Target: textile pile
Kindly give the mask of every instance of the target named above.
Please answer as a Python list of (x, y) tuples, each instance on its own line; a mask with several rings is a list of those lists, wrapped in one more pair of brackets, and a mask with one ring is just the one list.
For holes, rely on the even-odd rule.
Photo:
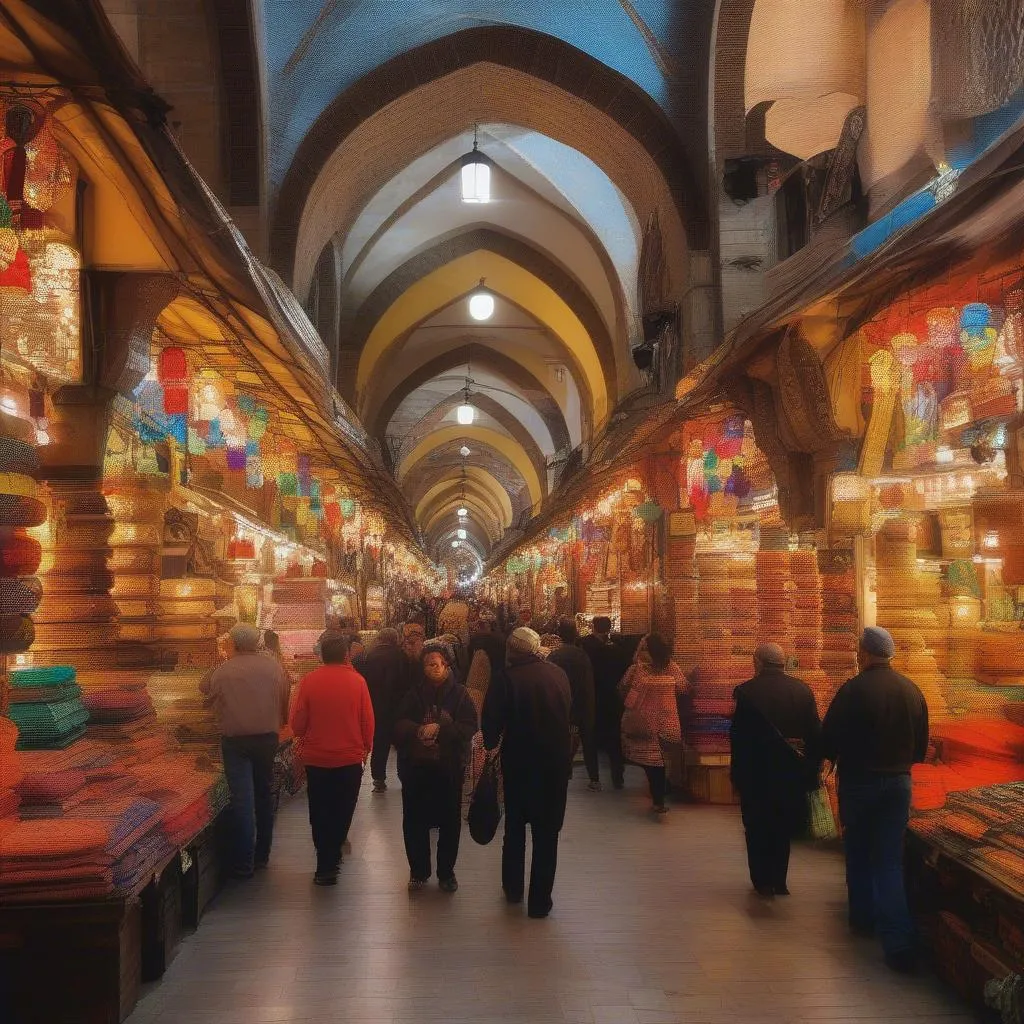
[(312, 658), (316, 643), (326, 626), (326, 610), (328, 601), (327, 580), (317, 577), (285, 577), (275, 580), (273, 587), (273, 603), (271, 620), (267, 625), (278, 633), (283, 653), (288, 661)]
[(77, 685), (75, 669), (67, 666), (55, 666), (48, 668), (22, 669), (11, 671), (9, 681), (12, 697), (8, 715), (18, 728), (17, 750), (59, 749), (70, 745), (84, 734), (90, 714), (81, 700), (81, 688)]

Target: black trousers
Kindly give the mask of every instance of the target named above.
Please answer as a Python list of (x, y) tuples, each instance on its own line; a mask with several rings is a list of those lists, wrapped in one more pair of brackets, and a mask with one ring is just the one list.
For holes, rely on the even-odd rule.
[(426, 881), (432, 874), (430, 834), (432, 828), (438, 828), (437, 855), (437, 876), (440, 881), (453, 878), (459, 849), (462, 823), (462, 795), (463, 781), (461, 775), (453, 779), (443, 771), (409, 771), (402, 779), (403, 835), (411, 877)]
[(599, 753), (595, 730), (593, 725), (579, 727), (579, 736), (583, 754), (584, 762), (588, 777), (592, 781), (599, 781)]
[(621, 713), (614, 708), (603, 708), (599, 707), (595, 724), (595, 770), (597, 762), (597, 751), (604, 749), (608, 757), (612, 782), (617, 785), (622, 783), (624, 778), (624, 761), (621, 743)]
[(360, 763), (336, 768), (306, 766), (309, 817), (313, 841), (317, 855), (317, 872), (328, 873), (335, 871), (341, 862), (343, 845), (347, 839), (358, 798), (363, 770)]
[(559, 830), (553, 822), (545, 820), (553, 816), (548, 814), (531, 814), (524, 803), (506, 798), (504, 834), (502, 856), (502, 886), (509, 899), (522, 900), (525, 887), (526, 847), (526, 826), (530, 824), (532, 843), (532, 854), (529, 883), (528, 910), (531, 914), (547, 914), (552, 909), (552, 893), (556, 874)]
[(665, 766), (643, 766), (648, 781), (651, 798), (655, 807), (662, 807), (665, 803), (667, 788), (667, 771)]
[(759, 793), (741, 795), (741, 813), (745, 834), (750, 879), (755, 888), (778, 890), (786, 888), (792, 836), (798, 826), (800, 811), (797, 797)]
[(389, 719), (377, 720), (374, 736), (370, 762), (371, 772), (371, 778), (375, 781), (384, 781), (394, 733), (394, 723)]

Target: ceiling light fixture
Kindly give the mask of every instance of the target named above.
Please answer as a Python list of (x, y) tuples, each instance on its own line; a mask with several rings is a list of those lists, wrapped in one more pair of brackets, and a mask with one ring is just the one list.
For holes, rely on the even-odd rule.
[(460, 507), (457, 511), (457, 515), (461, 518), (468, 516), (468, 509), (464, 507)]
[(467, 540), (467, 531), (464, 529), (457, 529), (457, 536), (459, 540)]
[(471, 381), (467, 376), (464, 392), (464, 402), (457, 407), (457, 421), (460, 425), (467, 426), (472, 424), (475, 419), (476, 411), (470, 400), (470, 389)]
[(491, 202), (491, 162), (478, 150), (478, 126), (474, 125), (474, 136), (472, 152), (463, 157), (461, 168), (461, 198), (464, 203), (483, 204)]
[(460, 450), (460, 454), (463, 458), (467, 458), (471, 454), (471, 450), (467, 446), (463, 446)]
[(475, 321), (482, 322), (488, 320), (492, 317), (495, 310), (495, 299), (493, 293), (485, 287), (485, 279), (481, 278), (479, 286), (470, 296), (468, 306), (470, 315)]
[(456, 549), (460, 547), (460, 541), (456, 540), (451, 541), (451, 548)]

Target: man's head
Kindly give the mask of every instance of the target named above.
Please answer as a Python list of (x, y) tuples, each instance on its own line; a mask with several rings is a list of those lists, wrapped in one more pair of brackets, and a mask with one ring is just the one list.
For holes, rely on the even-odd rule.
[(349, 636), (339, 631), (330, 631), (321, 641), (321, 657), (325, 665), (345, 664), (349, 662)]
[(400, 641), (398, 631), (392, 628), (386, 628), (379, 631), (375, 640), (376, 645), (381, 646), (398, 646)]
[(355, 632), (350, 632), (347, 636), (349, 647), (349, 655), (351, 659), (358, 657), (365, 652), (365, 645), (360, 635)]
[(429, 683), (435, 687), (443, 684), (447, 679), (450, 672), (450, 664), (445, 651), (440, 647), (431, 647), (422, 653), (421, 660), (424, 676)]
[(574, 620), (569, 618), (561, 618), (558, 623), (556, 633), (564, 644), (574, 645), (579, 641), (579, 635)]
[(896, 652), (894, 640), (889, 632), (881, 627), (874, 626), (863, 629), (858, 648), (858, 665), (862, 669), (878, 664), (888, 664)]
[(592, 627), (594, 634), (600, 637), (606, 637), (610, 635), (612, 627), (612, 622), (610, 617), (604, 616), (595, 616), (592, 621)]
[(422, 624), (415, 622), (410, 622), (403, 625), (402, 646), (405, 653), (411, 660), (418, 660), (423, 650), (425, 639), (425, 630)]
[(260, 631), (253, 625), (246, 623), (239, 623), (232, 627), (229, 633), (229, 655), (236, 655), (254, 653), (258, 651), (260, 639)]
[(786, 659), (785, 654), (781, 646), (775, 643), (763, 643), (755, 649), (753, 656), (755, 675), (767, 670), (781, 670), (785, 669)]
[(509, 657), (521, 657), (538, 654), (541, 644), (540, 634), (528, 627), (519, 627), (512, 632), (507, 641), (507, 652)]

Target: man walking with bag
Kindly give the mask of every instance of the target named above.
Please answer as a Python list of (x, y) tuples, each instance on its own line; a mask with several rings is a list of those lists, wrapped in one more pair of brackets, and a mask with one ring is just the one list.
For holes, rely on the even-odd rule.
[(925, 760), (929, 739), (928, 708), (918, 686), (889, 666), (896, 649), (891, 634), (877, 626), (864, 629), (858, 652), (859, 674), (845, 683), (833, 700), (823, 723), (823, 753), (837, 764), (839, 803), (844, 832), (850, 928), (858, 934), (879, 933), (888, 967), (900, 973), (912, 973), (917, 967), (913, 925), (906, 899), (903, 872), (903, 844), (911, 803), (911, 765)]
[(482, 727), (485, 747), (492, 752), (502, 740), (501, 758), (505, 801), (505, 832), (502, 860), (502, 884), (508, 903), (520, 903), (524, 897), (526, 826), (531, 825), (533, 850), (528, 899), (528, 913), (531, 918), (546, 918), (553, 907), (551, 896), (556, 872), (558, 839), (564, 819), (571, 766), (571, 698), (569, 681), (563, 669), (539, 658), (540, 637), (534, 630), (521, 626), (508, 639), (508, 670), (492, 682), (484, 702)]
[(730, 733), (732, 781), (740, 795), (751, 882), (760, 898), (770, 900), (779, 895), (789, 895), (788, 876), (791, 838), (803, 830), (808, 820), (808, 793), (817, 788), (820, 768), (821, 727), (814, 696), (807, 684), (785, 673), (785, 655), (780, 645), (769, 643), (760, 645), (754, 653), (754, 677), (735, 689), (736, 706)]

